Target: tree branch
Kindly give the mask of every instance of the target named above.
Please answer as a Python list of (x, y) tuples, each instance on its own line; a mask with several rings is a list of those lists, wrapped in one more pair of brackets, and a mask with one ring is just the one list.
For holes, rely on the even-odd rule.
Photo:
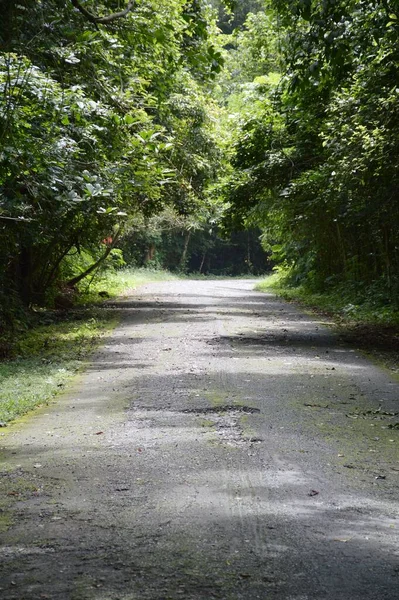
[(29, 222), (34, 221), (34, 219), (22, 217), (11, 217), (0, 215), (0, 219), (7, 220), (22, 222)]
[(94, 263), (87, 269), (82, 273), (75, 277), (67, 281), (67, 286), (74, 286), (98, 268), (103, 261), (107, 258), (110, 253), (114, 248), (119, 239), (120, 235), (122, 232), (122, 226), (120, 226), (118, 231), (114, 234), (112, 243), (107, 248), (104, 254)]
[(84, 15), (87, 20), (96, 25), (100, 24), (104, 24), (106, 25), (114, 21), (124, 17), (133, 9), (134, 5), (134, 0), (129, 1), (126, 8), (123, 10), (103, 17), (99, 17), (93, 13), (89, 11), (83, 6), (82, 6), (78, 0), (71, 0), (72, 5), (80, 12)]

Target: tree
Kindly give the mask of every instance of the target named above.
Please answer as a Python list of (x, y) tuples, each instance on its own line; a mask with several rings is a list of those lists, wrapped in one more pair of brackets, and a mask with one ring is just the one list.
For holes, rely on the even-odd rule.
[[(189, 201), (171, 193), (196, 173), (198, 190), (209, 177), (200, 175), (200, 164), (213, 149), (205, 144), (190, 156), (197, 166), (184, 165), (180, 143), (188, 143), (185, 116), (174, 116), (170, 98), (184, 95), (182, 81), (210, 81), (221, 67), (222, 58), (213, 42), (213, 29), (206, 3), (181, 0), (144, 0), (139, 3), (126, 2), (124, 7), (113, 1), (93, 3), (24, 0), (19, 3), (2, 3), (4, 18), (0, 26), (0, 92), (1, 96), (0, 137), (2, 150), (0, 168), (0, 282), (4, 295), (14, 294), (27, 304), (44, 302), (49, 289), (59, 281), (63, 260), (70, 252), (97, 251), (105, 237), (115, 237), (122, 226), (127, 226), (138, 215), (148, 216), (162, 210), (169, 203), (188, 211)], [(201, 135), (199, 123), (197, 141)]]
[(371, 2), (333, 2), (272, 0), (266, 4), (277, 35), (277, 46), (282, 75), (279, 85), (265, 88), (257, 106), (257, 114), (250, 115), (240, 126), (233, 159), (234, 173), (227, 186), (227, 197), (231, 201), (230, 220), (238, 224), (250, 219), (263, 226), (265, 243), (275, 248), (276, 258), (291, 269), (296, 279), (319, 289), (346, 283), (363, 290), (379, 289), (379, 295), (395, 302), (399, 285), (398, 224), (399, 199), (397, 193), (399, 102), (396, 83), (399, 65), (397, 8), (394, 2), (375, 0)]

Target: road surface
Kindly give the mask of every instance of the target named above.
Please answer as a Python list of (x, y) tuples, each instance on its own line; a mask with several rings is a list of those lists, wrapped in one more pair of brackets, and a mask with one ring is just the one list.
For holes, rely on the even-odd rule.
[(325, 324), (270, 295), (253, 291), (255, 281), (230, 279), (170, 282), (147, 285), (132, 296), (113, 305), (122, 322), (91, 359), (87, 370), (55, 404), (14, 425), (1, 437), (0, 596), (3, 600), (211, 600), (399, 600), (399, 431), (395, 427), (399, 420), (399, 383), (348, 346), (343, 345)]

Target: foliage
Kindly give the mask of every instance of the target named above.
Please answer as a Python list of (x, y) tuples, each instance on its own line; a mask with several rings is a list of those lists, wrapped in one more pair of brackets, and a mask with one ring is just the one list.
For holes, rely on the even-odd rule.
[[(272, 291), (286, 300), (298, 302), (307, 307), (328, 314), (343, 323), (358, 323), (379, 326), (399, 326), (399, 311), (392, 308), (386, 296), (382, 295), (381, 289), (377, 286), (373, 288), (346, 284), (333, 288), (329, 291), (323, 293), (310, 291), (305, 285), (293, 286), (290, 277), (290, 273), (285, 271), (277, 272), (255, 286), (257, 290), (265, 292)], [(379, 334), (382, 328), (378, 328)]]
[[(78, 273), (80, 255), (97, 255), (103, 239), (111, 241), (102, 248), (105, 257), (122, 232), (143, 216), (147, 217), (171, 205), (186, 213), (195, 209), (202, 196), (202, 189), (215, 175), (216, 147), (206, 128), (206, 86), (221, 68), (223, 59), (214, 41), (216, 33), (207, 4), (199, 0), (144, 0), (139, 3), (127, 3), (125, 10), (118, 11), (118, 3), (108, 0), (101, 3), (48, 0), (38, 2), (23, 0), (18, 3), (2, 3), (0, 78), (0, 309), (4, 319), (15, 321), (15, 311), (7, 312), (3, 296), (14, 298), (13, 305), (43, 305), (54, 296), (75, 256)], [(201, 81), (205, 91), (200, 91), (196, 81)]]
[[(207, 1), (203, 0), (142, 0), (136, 3), (23, 0), (17, 3), (1, 2), (0, 55), (0, 318), (17, 328), (24, 324), (24, 307), (47, 304), (86, 277), (89, 282), (96, 270), (114, 262), (137, 260), (137, 245), (146, 248), (141, 261), (180, 269), (212, 270), (206, 260), (225, 268), (216, 255), (225, 253), (227, 231), (242, 228), (261, 229), (264, 249), (290, 273), (292, 283), (319, 292), (342, 287), (395, 304), (399, 295), (399, 201), (397, 197), (399, 149), (399, 93), (397, 88), (399, 16), (394, 0), (292, 0)], [(245, 234), (236, 234), (232, 247), (244, 246)]]
[(216, 274), (222, 275), (263, 274), (271, 268), (267, 254), (263, 250), (259, 241), (259, 231), (256, 230), (226, 234), (220, 226), (223, 212), (219, 202), (208, 199), (208, 203), (202, 205), (202, 212), (195, 215), (184, 216), (168, 210), (145, 221), (125, 234), (120, 242), (124, 257), (129, 265), (162, 268), (181, 273)]
[[(366, 295), (370, 291), (392, 304), (397, 303), (399, 288), (399, 201), (397, 193), (397, 178), (399, 155), (399, 97), (397, 83), (399, 64), (398, 44), (399, 22), (396, 3), (388, 1), (295, 1), (273, 0), (266, 3), (270, 34), (276, 33), (276, 63), (282, 68), (279, 84), (258, 91), (258, 99), (251, 114), (239, 122), (233, 159), (234, 173), (225, 184), (225, 195), (231, 203), (229, 214), (230, 224), (237, 226), (249, 220), (263, 227), (264, 246), (273, 250), (275, 259), (288, 268), (294, 281), (316, 291), (325, 291), (342, 285)], [(253, 27), (251, 32), (266, 49), (271, 46), (256, 31)], [(248, 46), (247, 41), (241, 48), (245, 56)], [(251, 68), (247, 79), (253, 82)], [(266, 64), (264, 76), (268, 76)]]
[(224, 2), (221, 0), (210, 0), (211, 5), (217, 10), (218, 18), (218, 23), (223, 32), (230, 35), (236, 28), (241, 28), (246, 20), (248, 14), (261, 12), (263, 8), (263, 0), (232, 0), (229, 2)]

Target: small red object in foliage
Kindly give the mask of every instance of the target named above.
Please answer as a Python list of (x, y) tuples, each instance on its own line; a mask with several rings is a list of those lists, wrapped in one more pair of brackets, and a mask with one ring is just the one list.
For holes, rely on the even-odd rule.
[(107, 246), (111, 246), (113, 242), (113, 238), (112, 237), (108, 237), (104, 239), (103, 238), (102, 243)]

